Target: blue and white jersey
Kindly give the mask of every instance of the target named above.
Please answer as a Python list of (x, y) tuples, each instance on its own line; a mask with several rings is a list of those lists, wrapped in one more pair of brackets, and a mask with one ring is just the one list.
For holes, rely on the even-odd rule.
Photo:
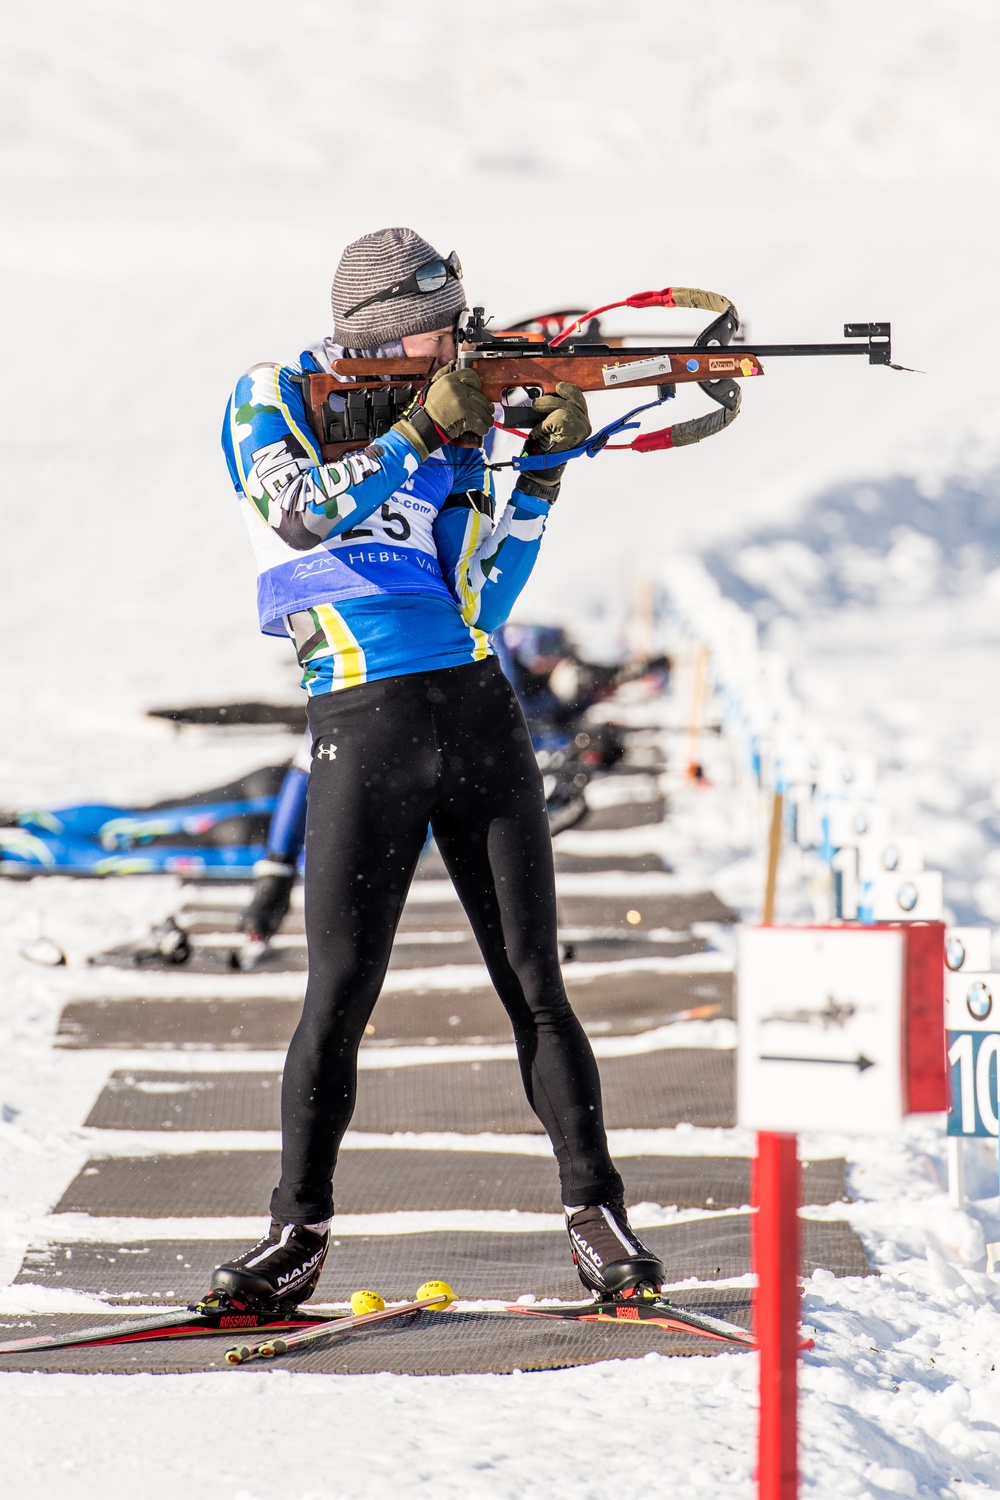
[(239, 379), (226, 414), (222, 445), (255, 551), (258, 569), (257, 599), (261, 629), (268, 634), (289, 634), (295, 643), (306, 689), (312, 696), (374, 680), (464, 664), (493, 654), (488, 634), (504, 622), (535, 564), (549, 507), (546, 502), (516, 491), (494, 526), (492, 484), (482, 451), (446, 445), (423, 461), (410, 443), (394, 431), (336, 462), (323, 463), (297, 378), (303, 368), (316, 370), (341, 352), (328, 344), (303, 355), (301, 366), (257, 365)]

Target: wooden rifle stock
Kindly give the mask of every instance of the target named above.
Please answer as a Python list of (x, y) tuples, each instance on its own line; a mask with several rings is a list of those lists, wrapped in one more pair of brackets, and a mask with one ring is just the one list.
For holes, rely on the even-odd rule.
[[(518, 393), (521, 401), (543, 393), (554, 393), (559, 382), (568, 382), (587, 392), (745, 378), (765, 373), (756, 354), (742, 350), (629, 348), (601, 345), (565, 353), (547, 352), (539, 345), (537, 353), (522, 352), (526, 342), (518, 339), (519, 353), (465, 353), (461, 364), (477, 371), (484, 396), (496, 404)], [(306, 404), (314, 434), (321, 438), (320, 447), (324, 461), (332, 461), (367, 444), (371, 439), (334, 443), (321, 441), (326, 428), (324, 409), (331, 395), (343, 397), (350, 390), (420, 387), (429, 379), (433, 367), (426, 359), (396, 358), (345, 358), (332, 363), (334, 374), (306, 373), (301, 376)]]
[[(686, 349), (674, 352), (670, 358), (656, 349), (613, 349), (609, 346), (588, 353), (520, 355), (474, 354), (463, 359), (463, 365), (477, 371), (484, 396), (495, 403), (501, 403), (509, 391), (538, 389), (539, 393), (553, 393), (560, 382), (570, 382), (586, 392), (612, 389), (714, 380), (723, 376), (741, 378), (764, 373), (761, 364), (753, 353)], [(352, 359), (335, 361), (333, 367), (341, 375), (350, 375), (365, 384), (384, 376), (403, 378), (420, 385), (429, 377), (427, 361), (404, 359), (369, 360)], [(669, 364), (669, 369), (630, 372), (630, 365)], [(342, 383), (327, 376), (328, 389), (340, 387)]]

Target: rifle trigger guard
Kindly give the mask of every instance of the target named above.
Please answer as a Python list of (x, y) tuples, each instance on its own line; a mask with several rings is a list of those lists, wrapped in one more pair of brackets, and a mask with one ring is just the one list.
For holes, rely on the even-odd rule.
[(531, 404), (511, 405), (504, 403), (501, 405), (502, 419), (501, 426), (505, 429), (522, 430), (535, 424), (536, 418)]

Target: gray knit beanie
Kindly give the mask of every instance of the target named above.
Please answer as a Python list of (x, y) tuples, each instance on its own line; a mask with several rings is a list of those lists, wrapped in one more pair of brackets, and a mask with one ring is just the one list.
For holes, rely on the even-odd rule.
[(462, 282), (450, 274), (444, 287), (432, 293), (410, 292), (363, 307), (354, 316), (347, 316), (348, 310), (375, 293), (385, 290), (434, 259), (444, 259), (429, 243), (411, 229), (396, 226), (371, 233), (346, 246), (333, 281), (332, 302), (336, 341), (349, 348), (365, 348), (453, 325), (466, 303)]

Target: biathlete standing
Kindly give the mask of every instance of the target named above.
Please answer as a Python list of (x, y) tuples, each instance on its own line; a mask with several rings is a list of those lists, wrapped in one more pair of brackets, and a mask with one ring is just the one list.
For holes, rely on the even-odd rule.
[[(503, 623), (535, 564), (550, 506), (559, 494), (561, 467), (522, 475), (495, 526), (491, 479), (481, 445), (495, 418), (474, 370), (455, 368), (454, 326), (465, 305), (459, 259), (442, 257), (413, 230), (393, 227), (366, 236), (345, 248), (332, 287), (335, 336), (303, 355), (301, 366), (257, 365), (239, 380), (228, 411), (222, 443), (258, 558), (258, 604), (262, 630), (292, 637), (303, 672), (313, 744), (306, 833), (305, 917), (309, 970), (303, 1013), (288, 1050), (283, 1079), (281, 1180), (271, 1199), (272, 1226), (261, 1241), (215, 1270), (212, 1287), (262, 1301), (301, 1302), (314, 1291), (328, 1248), (337, 1150), (355, 1109), (357, 1050), (382, 986), (402, 908), (429, 824), (513, 1028), (525, 1093), (554, 1147), (574, 1259), (585, 1286), (602, 1294), (661, 1284), (665, 1271), (628, 1224), (621, 1181), (608, 1152), (597, 1066), (588, 1040), (568, 1001), (558, 962), (554, 868), (542, 783), (523, 716), (491, 647), (488, 633)], [(384, 436), (337, 462), (323, 463), (295, 376), (351, 356), (427, 357), (436, 371), (416, 401)], [(558, 452), (576, 446), (591, 432), (585, 400), (574, 385), (534, 401), (530, 451)]]

